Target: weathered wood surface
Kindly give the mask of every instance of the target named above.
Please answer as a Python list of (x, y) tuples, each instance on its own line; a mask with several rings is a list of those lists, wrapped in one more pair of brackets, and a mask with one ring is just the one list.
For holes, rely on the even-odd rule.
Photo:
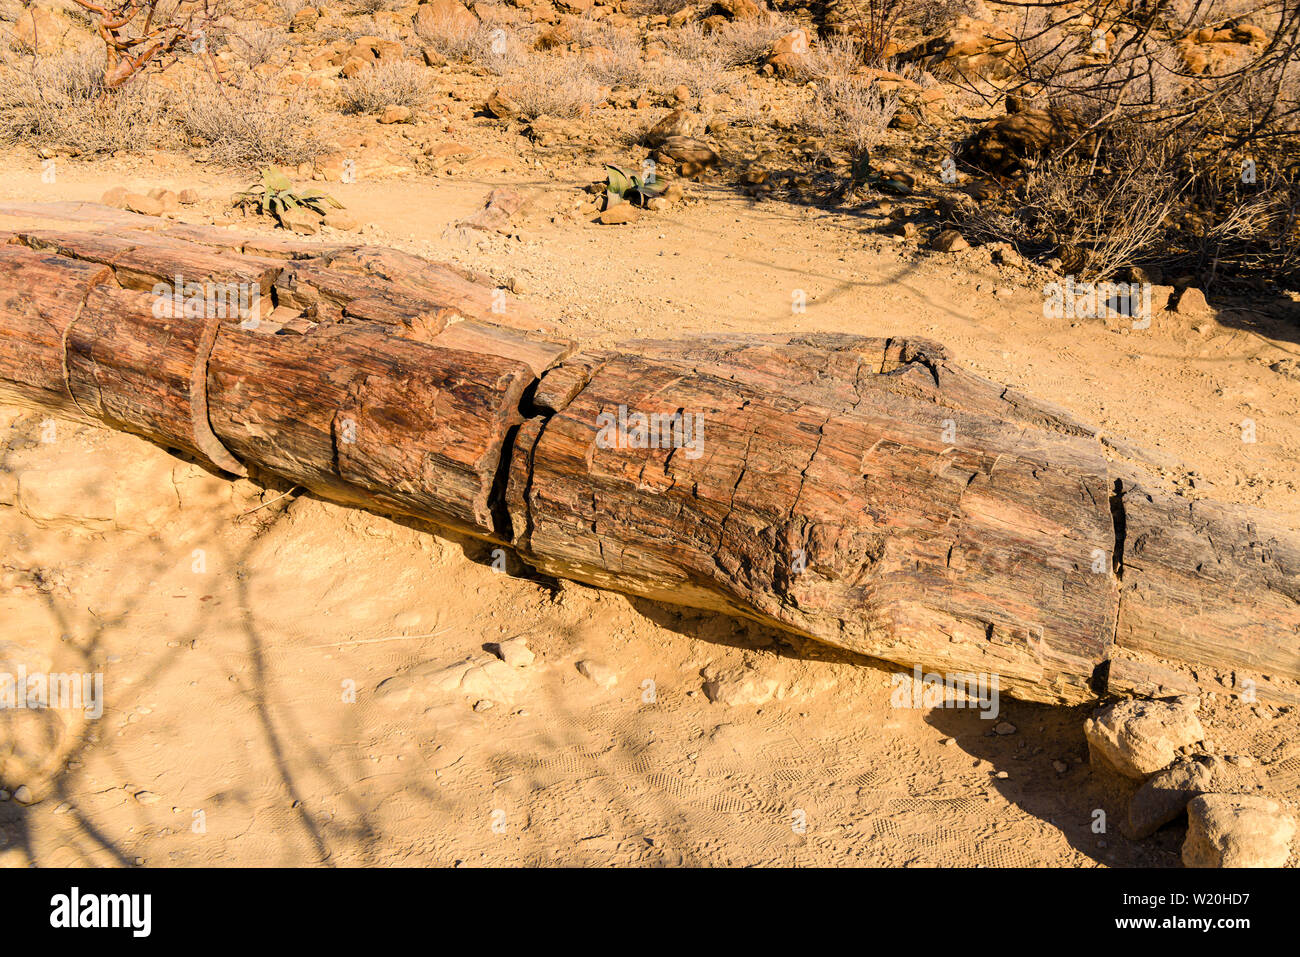
[[(595, 367), (584, 387), (547, 421), (534, 447), (514, 452), (531, 457), (527, 491), (516, 493), (516, 547), (544, 571), (662, 600), (726, 609), (868, 655), (940, 669), (997, 673), (1006, 685), (1069, 701), (1089, 696), (1087, 684), (1114, 635), (1116, 592), (1110, 562), (1113, 538), (1107, 467), (1096, 442), (1045, 407), (1012, 404), (1001, 388), (958, 369), (933, 345), (844, 336), (755, 338), (745, 337), (628, 344), (638, 354), (613, 356)], [(599, 415), (621, 407), (651, 415), (691, 411), (703, 430), (698, 456), (686, 448), (603, 448), (597, 439)]]
[[(722, 336), (629, 342), (611, 350), (579, 352), (481, 277), (394, 251), (269, 239), (133, 216), (86, 204), (0, 205), (0, 384), (48, 406), (68, 406), (233, 473), (270, 473), (334, 500), (423, 519), (506, 545), (543, 572), (662, 601), (724, 611), (910, 668), (997, 675), (1003, 691), (1029, 699), (1075, 703), (1105, 692), (1165, 694), (1222, 686), (1257, 688), (1260, 699), (1300, 700), (1300, 536), (1264, 514), (1145, 492), (1133, 460), (1116, 469), (1106, 451), (1124, 447), (1059, 409), (967, 372), (931, 341), (832, 335)], [(157, 284), (195, 281), (253, 286), (262, 300), (250, 315), (230, 316), (157, 308)], [(659, 416), (653, 438), (637, 428), (641, 416)]]

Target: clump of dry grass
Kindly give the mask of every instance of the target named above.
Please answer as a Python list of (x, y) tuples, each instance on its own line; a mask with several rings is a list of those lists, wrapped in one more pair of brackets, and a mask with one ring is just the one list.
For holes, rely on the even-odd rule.
[(611, 86), (637, 87), (643, 85), (651, 77), (651, 72), (644, 60), (642, 42), (639, 35), (631, 31), (610, 26), (587, 18), (569, 17), (563, 22), (575, 40), (585, 50), (591, 50), (586, 59), (588, 70), (597, 80)]
[(255, 166), (274, 163), (293, 165), (313, 160), (327, 149), (320, 136), (321, 115), (315, 104), (302, 90), (292, 95), (281, 94), (273, 81), (263, 81), (245, 74), (240, 83), (219, 83), (209, 78), (197, 78), (185, 83), (176, 101), (174, 115), (181, 128), (191, 137), (204, 141), (216, 161), (233, 166)]
[(88, 154), (158, 145), (167, 132), (159, 119), (163, 112), (163, 96), (141, 76), (108, 95), (104, 85), (104, 55), (102, 46), (96, 45), (75, 51), (17, 59), (7, 57), (4, 66), (5, 81), (0, 86), (0, 137), (7, 145), (19, 142), (61, 147)]
[(350, 78), (341, 86), (340, 103), (344, 113), (372, 113), (391, 105), (404, 106), (414, 109), (422, 107), (427, 103), (430, 94), (431, 80), (429, 72), (425, 67), (408, 60), (393, 60), (378, 63)]

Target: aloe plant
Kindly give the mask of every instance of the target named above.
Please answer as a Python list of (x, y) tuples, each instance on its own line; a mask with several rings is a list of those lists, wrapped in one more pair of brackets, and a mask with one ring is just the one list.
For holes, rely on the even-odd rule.
[(616, 166), (607, 165), (606, 202), (607, 207), (621, 201), (627, 201), (639, 206), (645, 206), (648, 200), (662, 194), (667, 188), (667, 184), (653, 177), (643, 178)]
[(262, 173), (262, 182), (234, 195), (233, 202), (236, 207), (247, 209), (252, 208), (260, 215), (269, 215), (275, 218), (279, 225), (284, 226), (284, 216), (292, 210), (305, 209), (323, 216), (329, 208), (342, 209), (343, 205), (331, 196), (317, 189), (310, 189), (300, 192), (295, 191), (289, 177), (278, 171), (267, 169)]

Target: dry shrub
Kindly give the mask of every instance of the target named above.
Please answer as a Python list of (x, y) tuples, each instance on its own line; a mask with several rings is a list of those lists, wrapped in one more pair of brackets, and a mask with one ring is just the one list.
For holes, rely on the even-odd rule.
[(405, 5), (405, 0), (352, 0), (351, 6), (358, 12), (371, 15), (386, 10), (397, 10)]
[(522, 118), (530, 120), (542, 115), (558, 118), (571, 118), (587, 111), (599, 103), (602, 98), (601, 86), (583, 61), (546, 55), (538, 55), (505, 73), (501, 87), (517, 105)]
[(907, 0), (839, 0), (839, 15), (843, 24), (855, 35), (867, 63), (877, 65), (887, 53), (908, 6)]
[(804, 123), (808, 129), (823, 136), (843, 138), (852, 154), (861, 155), (869, 151), (879, 139), (891, 121), (899, 106), (898, 96), (883, 93), (875, 83), (865, 82), (852, 77), (832, 77), (817, 88), (805, 114)]
[(275, 6), (280, 12), (283, 18), (286, 23), (291, 22), (296, 14), (309, 5), (309, 0), (275, 0)]
[(1177, 151), (1171, 140), (1141, 128), (1132, 128), (1095, 161), (1087, 156), (1069, 155), (1046, 160), (1030, 169), (1012, 207), (971, 207), (962, 226), (973, 238), (1009, 242), (1024, 254), (1039, 255), (1054, 252), (1079, 259), (1071, 271), (1086, 279), (1108, 279), (1124, 267), (1155, 261), (1167, 247), (1173, 215), (1190, 187), (1189, 177), (1178, 172)]
[(431, 78), (428, 68), (407, 60), (392, 60), (378, 63), (349, 78), (340, 88), (340, 102), (344, 113), (373, 113), (391, 105), (405, 106), (415, 109), (422, 107), (429, 101)]
[(690, 4), (689, 0), (633, 0), (633, 2), (624, 4), (625, 11), (631, 15), (648, 17), (659, 16), (671, 16)]
[(448, 18), (437, 18), (432, 29), (417, 29), (417, 34), (423, 43), (450, 60), (481, 65), (493, 74), (502, 75), (528, 58), (537, 30), (530, 24), (507, 24), (490, 18), (473, 25), (458, 23)]
[(234, 54), (251, 70), (273, 61), (285, 47), (287, 40), (284, 30), (256, 24), (241, 24), (225, 35), (224, 40)]
[(313, 160), (329, 147), (320, 140), (320, 112), (303, 89), (289, 95), (279, 92), (276, 78), (264, 80), (243, 73), (241, 83), (220, 83), (208, 77), (195, 78), (185, 83), (176, 102), (175, 117), (186, 133), (205, 142), (216, 162), (234, 166), (256, 166), (275, 163), (293, 165)]
[(953, 25), (960, 16), (971, 15), (975, 7), (974, 0), (902, 0), (897, 26), (924, 37), (934, 36), (942, 33)]
[(374, 37), (401, 42), (405, 39), (403, 31), (389, 21), (379, 21), (367, 16), (358, 18), (352, 21), (342, 33), (342, 37), (350, 40), (354, 40), (364, 37)]
[(722, 60), (729, 68), (762, 63), (767, 59), (776, 41), (797, 28), (795, 22), (780, 16), (774, 16), (732, 21), (707, 36), (717, 46)]
[(731, 80), (728, 76), (728, 53), (725, 47), (713, 42), (711, 35), (705, 34), (699, 24), (691, 23), (665, 38), (668, 43), (668, 53), (651, 64), (649, 68), (649, 79), (655, 86), (667, 90), (684, 84), (696, 97), (703, 97), (717, 92), (730, 84)]
[[(1300, 10), (1292, 0), (1188, 0), (1115, 9), (1107, 0), (1088, 0), (1068, 8), (1022, 9), (1005, 0), (987, 2), (1016, 9), (1016, 74), (993, 91), (971, 81), (966, 88), (990, 102), (1012, 92), (1037, 104), (1072, 110), (1085, 133), (1022, 184), (1022, 210), (972, 215), (971, 227), (1021, 243), (1077, 244), (1089, 255), (1088, 271), (1098, 277), (1132, 260), (1198, 269), (1205, 280), (1228, 272), (1268, 279), (1294, 275), (1298, 243), (1291, 210), (1297, 147), (1300, 142)], [(1236, 166), (1249, 156), (1272, 158), (1259, 183), (1243, 189)], [(1220, 54), (1226, 47), (1235, 55), (1217, 63), (1212, 57), (1193, 70), (1183, 53)], [(1185, 39), (1206, 28), (1220, 34), (1209, 49)]]
[(76, 51), (6, 60), (4, 84), (0, 84), (0, 135), (6, 144), (20, 142), (69, 148), (83, 154), (156, 146), (167, 133), (159, 118), (163, 111), (161, 95), (140, 75), (109, 94), (104, 83), (104, 53), (97, 44)]
[(830, 36), (823, 41), (812, 44), (804, 54), (798, 55), (790, 65), (792, 72), (788, 78), (799, 81), (822, 80), (840, 81), (848, 79), (856, 69), (863, 65), (863, 54), (861, 45), (853, 38), (841, 36)]
[(607, 86), (641, 87), (651, 78), (652, 72), (644, 60), (640, 36), (631, 31), (610, 26), (588, 18), (569, 17), (563, 22), (573, 37), (584, 48), (599, 48), (600, 53), (592, 49), (592, 56), (583, 58), (592, 76)]

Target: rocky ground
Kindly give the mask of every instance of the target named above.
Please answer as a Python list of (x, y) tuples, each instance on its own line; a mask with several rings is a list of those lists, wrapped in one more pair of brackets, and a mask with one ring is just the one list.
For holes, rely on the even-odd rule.
[[(103, 673), (106, 709), (96, 721), (61, 711), (1, 710), (0, 853), (8, 864), (762, 864), (1177, 866), (1188, 843), (1198, 864), (1276, 859), (1300, 790), (1297, 710), (1214, 695), (1126, 734), (1135, 716), (1061, 710), (1002, 699), (995, 721), (972, 710), (898, 707), (892, 672), (750, 626), (497, 568), (482, 546), (272, 488), (222, 481), (139, 440), (11, 404), (0, 408), (0, 598), (7, 626), (0, 661), (37, 670)], [(855, 113), (875, 143), (873, 187), (845, 195), (852, 172), (845, 124), (817, 122), (839, 75), (832, 44), (803, 27), (805, 10), (753, 25), (745, 62), (718, 66), (690, 45), (691, 30), (741, 31), (748, 7), (639, 10), (577, 1), (520, 6), (257, 7), (248, 18), (271, 32), (215, 46), (223, 68), (261, 71), (279, 97), (315, 112), (301, 164), (281, 164), (300, 187), (323, 186), (345, 209), (298, 229), (321, 239), (385, 244), (473, 267), (545, 311), (550, 323), (588, 344), (701, 331), (821, 330), (937, 338), (973, 370), (1059, 404), (1158, 455), (1170, 488), (1270, 509), (1300, 523), (1300, 358), (1296, 299), (1282, 293), (1200, 299), (1175, 278), (1149, 330), (1123, 318), (1045, 317), (1043, 286), (1064, 277), (1062, 262), (1029, 263), (1008, 246), (941, 239), (944, 203), (972, 177), (944, 182), (942, 162), (952, 141), (1007, 114), (931, 73), (929, 59), (869, 77), (900, 106), (875, 129), (871, 103)], [(86, 199), (271, 234), (274, 224), (232, 210), (231, 195), (256, 179), (257, 161), (223, 162), (240, 143), (193, 133), (172, 104), (156, 140), (91, 154), (75, 143), (15, 146), (0, 199)], [(606, 162), (638, 172), (649, 158), (676, 189), (617, 225), (601, 223)], [(962, 20), (933, 55), (998, 69), (984, 31)], [(409, 65), (426, 91), (406, 97), (396, 68), (375, 96), (353, 82), (388, 61)], [(37, 33), (71, 46), (80, 23), (59, 6), (36, 6)], [(1187, 45), (1224, 58), (1255, 40), (1244, 28)], [(1203, 789), (1272, 800), (1277, 806), (1196, 798), (1192, 841), (1182, 807)], [(1103, 740), (1153, 742), (1154, 758), (1130, 746), (1089, 759)], [(1241, 848), (1232, 826), (1241, 820), (1262, 846)], [(183, 67), (163, 75), (176, 91), (191, 82)], [(507, 31), (506, 58), (492, 52), (493, 29)]]

